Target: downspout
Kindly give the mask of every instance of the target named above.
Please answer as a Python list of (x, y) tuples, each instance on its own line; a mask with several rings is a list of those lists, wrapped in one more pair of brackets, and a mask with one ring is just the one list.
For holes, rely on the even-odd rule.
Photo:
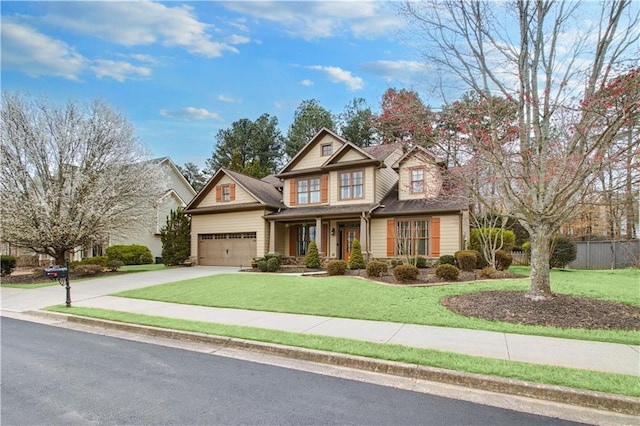
[(373, 210), (377, 209), (380, 205), (379, 203), (375, 204), (372, 208), (365, 212), (364, 210), (362, 213), (362, 217), (364, 220), (366, 224), (367, 240), (367, 247), (365, 248), (367, 255), (367, 260), (368, 260), (371, 253), (371, 238), (370, 221), (370, 217)]

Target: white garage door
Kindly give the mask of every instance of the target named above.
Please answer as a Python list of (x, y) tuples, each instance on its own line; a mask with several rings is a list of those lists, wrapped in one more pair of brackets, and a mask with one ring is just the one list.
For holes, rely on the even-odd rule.
[(228, 233), (206, 234), (199, 234), (198, 248), (199, 264), (211, 266), (248, 266), (257, 253), (257, 244), (256, 233), (247, 232), (249, 233)]

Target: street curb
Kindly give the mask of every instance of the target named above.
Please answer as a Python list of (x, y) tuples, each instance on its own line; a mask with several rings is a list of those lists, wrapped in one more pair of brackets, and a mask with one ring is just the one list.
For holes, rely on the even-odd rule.
[(139, 325), (51, 312), (33, 311), (25, 313), (38, 316), (61, 319), (66, 318), (67, 322), (99, 327), (157, 337), (201, 343), (268, 354), (283, 357), (380, 373), (419, 380), (431, 381), (501, 393), (578, 406), (632, 415), (640, 415), (640, 398), (569, 388), (514, 379), (510, 379), (424, 366), (396, 362), (343, 354), (219, 336)]

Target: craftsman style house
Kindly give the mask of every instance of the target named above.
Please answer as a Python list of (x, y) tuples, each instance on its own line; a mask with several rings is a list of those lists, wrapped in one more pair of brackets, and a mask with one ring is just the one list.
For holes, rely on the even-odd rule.
[(442, 172), (442, 165), (425, 149), (400, 143), (360, 148), (324, 128), (277, 174), (258, 180), (228, 169), (221, 168), (185, 208), (185, 213), (191, 215), (192, 236), (191, 253), (200, 265), (248, 266), (253, 258), (276, 251), (287, 257), (303, 257), (310, 242), (315, 241), (323, 258), (348, 260), (354, 238), (359, 240), (365, 257), (378, 259), (411, 256), (437, 257), (463, 249), (469, 231), (468, 204), (466, 198), (446, 193), (447, 183)]

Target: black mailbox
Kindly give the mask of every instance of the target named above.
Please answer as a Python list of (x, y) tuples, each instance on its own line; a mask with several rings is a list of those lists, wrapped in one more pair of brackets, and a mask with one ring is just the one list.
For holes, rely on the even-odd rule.
[(44, 275), (49, 278), (52, 279), (60, 279), (68, 277), (68, 268), (59, 266), (51, 266), (53, 267), (45, 268), (44, 271)]

